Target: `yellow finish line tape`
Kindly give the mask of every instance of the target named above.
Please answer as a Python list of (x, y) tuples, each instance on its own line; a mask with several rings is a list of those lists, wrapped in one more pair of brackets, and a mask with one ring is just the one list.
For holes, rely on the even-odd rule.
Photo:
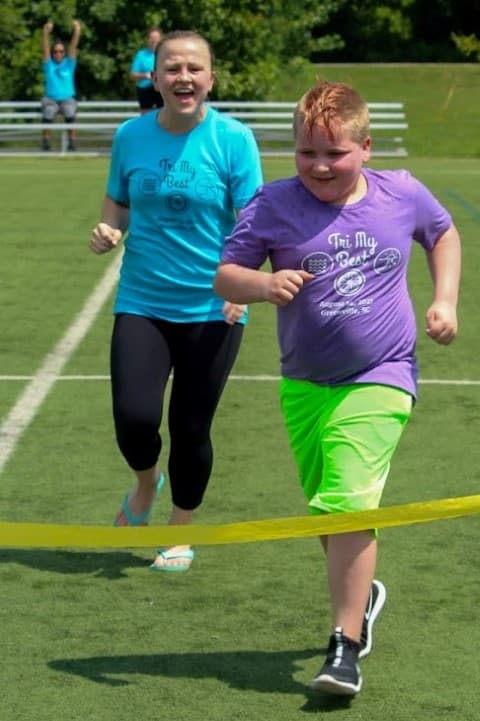
[(381, 508), (369, 511), (250, 521), (222, 525), (190, 526), (114, 527), (92, 526), (56, 525), (32, 523), (0, 523), (0, 547), (37, 548), (132, 548), (186, 544), (199, 545), (210, 545), (252, 542), (334, 534), (378, 528), (401, 526), (475, 514), (480, 512), (480, 495), (475, 495)]

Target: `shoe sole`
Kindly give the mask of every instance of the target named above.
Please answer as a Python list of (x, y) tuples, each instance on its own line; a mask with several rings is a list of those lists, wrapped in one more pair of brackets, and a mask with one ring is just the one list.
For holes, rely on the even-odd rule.
[(309, 687), (314, 691), (333, 695), (346, 696), (354, 696), (361, 690), (362, 684), (362, 680), (361, 676), (357, 685), (346, 682), (342, 682), (332, 676), (323, 673), (322, 675), (312, 680)]
[(378, 593), (376, 602), (372, 610), (368, 623), (367, 645), (359, 651), (358, 660), (365, 658), (372, 651), (373, 641), (372, 627), (383, 609), (386, 601), (386, 590), (384, 585), (380, 581), (374, 580)]

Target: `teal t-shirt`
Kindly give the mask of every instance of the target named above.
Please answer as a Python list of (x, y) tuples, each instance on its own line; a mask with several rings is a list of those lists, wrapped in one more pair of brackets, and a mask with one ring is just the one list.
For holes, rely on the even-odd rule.
[(224, 319), (221, 311), (224, 301), (214, 293), (213, 282), (226, 236), (231, 233), (236, 219), (235, 210), (243, 207), (263, 182), (259, 151), (251, 129), (239, 121), (208, 107), (204, 120), (188, 133), (179, 135), (167, 132), (158, 123), (156, 111), (124, 122), (117, 130), (113, 145), (107, 193), (113, 199), (130, 207), (130, 218), (114, 311), (130, 313), (177, 322), (200, 322)]
[[(135, 55), (131, 65), (131, 72), (142, 73), (152, 72), (154, 70), (155, 60), (155, 52), (149, 48), (141, 48)], [(149, 79), (141, 79), (136, 82), (136, 87), (145, 88), (151, 86), (153, 82)]]
[(74, 59), (66, 56), (58, 63), (51, 58), (43, 62), (43, 66), (45, 81), (45, 95), (54, 100), (59, 101), (71, 99), (75, 96), (75, 89), (74, 78), (77, 61)]

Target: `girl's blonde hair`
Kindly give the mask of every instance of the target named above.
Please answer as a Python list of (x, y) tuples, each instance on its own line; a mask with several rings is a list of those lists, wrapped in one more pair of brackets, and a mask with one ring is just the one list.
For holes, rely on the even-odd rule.
[(163, 48), (169, 41), (181, 39), (191, 39), (198, 40), (204, 43), (208, 50), (212, 67), (214, 66), (215, 59), (212, 47), (209, 42), (205, 37), (193, 30), (183, 30), (175, 30), (163, 35), (155, 50), (155, 66), (156, 64), (160, 53)]
[(311, 133), (315, 127), (324, 128), (330, 136), (345, 126), (350, 130), (352, 141), (362, 144), (369, 136), (370, 130), (368, 106), (361, 96), (350, 86), (341, 82), (335, 82), (321, 81), (307, 91), (299, 101), (294, 113), (294, 134), (296, 138), (298, 126), (302, 124), (307, 126)]

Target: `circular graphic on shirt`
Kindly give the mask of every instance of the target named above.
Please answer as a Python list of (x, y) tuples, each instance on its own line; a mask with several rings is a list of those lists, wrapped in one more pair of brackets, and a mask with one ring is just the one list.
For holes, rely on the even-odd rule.
[(355, 268), (337, 276), (335, 280), (334, 286), (337, 293), (343, 296), (352, 296), (360, 292), (365, 284), (366, 279), (364, 274)]
[(383, 274), (393, 270), (401, 263), (401, 253), (395, 248), (387, 248), (380, 252), (375, 259), (374, 266), (374, 271), (378, 274)]
[(188, 199), (185, 195), (178, 193), (172, 193), (167, 196), (166, 201), (167, 204), (170, 209), (179, 212), (185, 211), (188, 207), (189, 203)]
[(158, 179), (156, 175), (151, 173), (147, 174), (143, 174), (139, 181), (139, 189), (142, 194), (147, 195), (151, 195), (157, 192)]
[(323, 275), (327, 273), (332, 269), (334, 262), (332, 257), (328, 253), (322, 252), (315, 252), (305, 257), (302, 261), (301, 265), (302, 269), (314, 275)]

